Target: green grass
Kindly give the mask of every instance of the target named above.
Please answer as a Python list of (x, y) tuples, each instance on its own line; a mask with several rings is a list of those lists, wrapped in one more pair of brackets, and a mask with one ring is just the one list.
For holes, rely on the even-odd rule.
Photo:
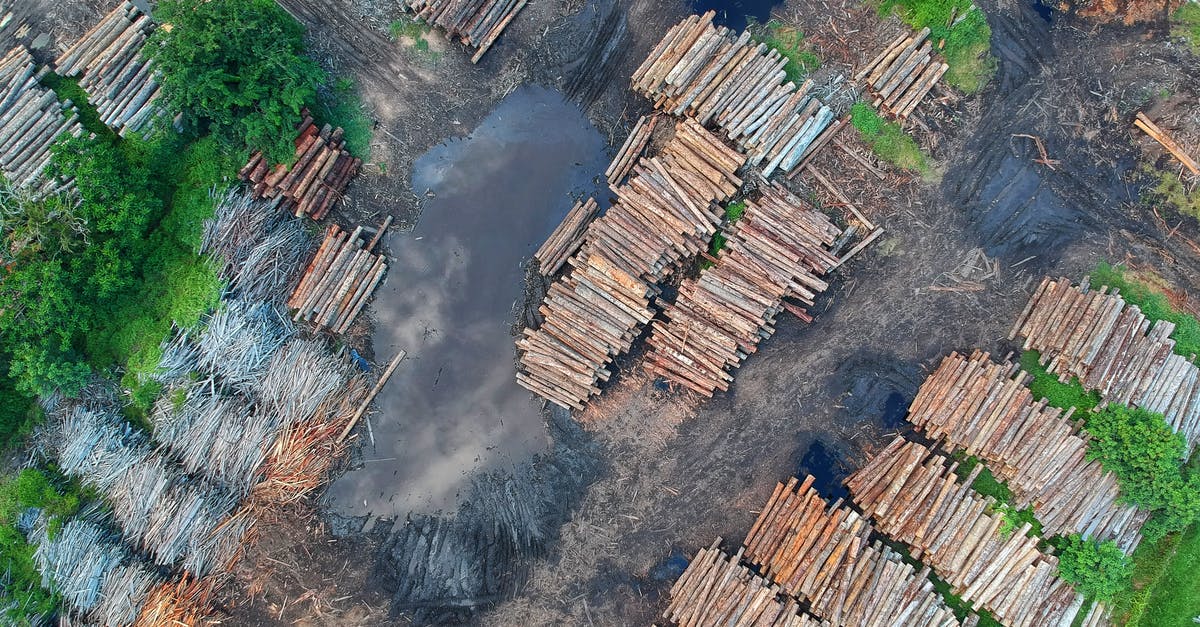
[(1160, 171), (1147, 167), (1149, 172), (1158, 179), (1158, 183), (1145, 194), (1150, 201), (1159, 201), (1165, 204), (1179, 214), (1189, 216), (1200, 220), (1200, 189), (1188, 190), (1178, 174), (1168, 171)]
[(924, 175), (930, 173), (928, 159), (912, 137), (905, 133), (898, 123), (885, 121), (871, 105), (865, 102), (857, 102), (851, 109), (851, 122), (875, 153), (885, 160), (903, 169), (919, 172)]
[(777, 20), (770, 20), (766, 24), (753, 26), (752, 31), (756, 40), (776, 50), (788, 60), (784, 68), (787, 80), (799, 85), (807, 76), (820, 67), (822, 61), (805, 43), (805, 36), (799, 29), (784, 24)]
[(1188, 44), (1194, 54), (1200, 55), (1200, 4), (1185, 1), (1172, 17), (1172, 35), (1184, 39)]
[(1047, 399), (1050, 406), (1065, 409), (1075, 407), (1078, 413), (1090, 411), (1100, 404), (1101, 400), (1098, 392), (1085, 390), (1076, 377), (1065, 383), (1060, 382), (1057, 376), (1047, 371), (1045, 367), (1039, 363), (1040, 353), (1031, 350), (1023, 353), (1019, 360), (1021, 368), (1033, 377), (1029, 385), (1035, 399)]
[(114, 131), (102, 122), (98, 112), (95, 107), (90, 104), (86, 92), (79, 84), (78, 78), (71, 78), (63, 77), (53, 72), (49, 72), (39, 80), (43, 85), (54, 91), (59, 101), (64, 104), (69, 99), (79, 112), (79, 120), (84, 129), (103, 138), (113, 139), (117, 137)]
[(392, 39), (398, 41), (404, 38), (419, 40), (429, 29), (428, 25), (407, 16), (402, 16), (401, 18), (393, 21), (389, 24), (389, 32)]
[(1141, 281), (1119, 266), (1113, 266), (1101, 262), (1091, 274), (1091, 285), (1097, 289), (1102, 285), (1119, 288), (1121, 297), (1128, 303), (1137, 305), (1148, 319), (1152, 321), (1166, 320), (1173, 323), (1177, 326), (1171, 336), (1176, 342), (1174, 350), (1176, 354), (1186, 357), (1200, 353), (1200, 322), (1193, 316), (1177, 311), (1172, 308), (1166, 295), (1148, 282)]
[(316, 110), (318, 121), (343, 128), (347, 148), (352, 155), (364, 160), (369, 158), (374, 125), (372, 119), (367, 115), (360, 97), (352, 80), (343, 78), (336, 81), (332, 89), (322, 89), (319, 94), (319, 105)]
[[(1005, 518), (999, 530), (1006, 537), (1026, 523), (1032, 525), (1029, 534), (1040, 537), (1042, 533), (1042, 525), (1036, 518), (1032, 507), (1018, 509), (1012, 502), (1013, 496), (1010, 488), (1000, 480), (985, 466), (977, 476), (971, 486), (975, 491), (986, 497), (992, 497), (996, 502), (994, 509)], [(973, 456), (967, 456), (960, 452), (954, 456), (959, 462), (956, 472), (959, 478), (965, 480), (975, 468), (981, 464), (981, 460)]]
[(944, 77), (947, 83), (968, 94), (977, 92), (990, 80), (996, 69), (996, 62), (990, 53), (991, 30), (982, 11), (973, 7), (971, 0), (883, 0), (879, 7), (880, 15), (886, 15), (894, 11), (906, 23), (915, 29), (930, 27), (930, 38), (935, 46), (944, 39), (945, 44), (941, 51), (949, 67)]
[[(724, 216), (724, 224), (722, 228), (727, 228), (737, 222), (744, 214), (746, 207), (746, 202), (739, 201), (730, 204), (725, 207)], [(717, 256), (727, 243), (727, 239), (721, 231), (717, 232), (710, 243), (709, 255), (713, 257)], [(701, 264), (702, 269), (707, 269), (713, 265), (711, 261), (703, 260)]]

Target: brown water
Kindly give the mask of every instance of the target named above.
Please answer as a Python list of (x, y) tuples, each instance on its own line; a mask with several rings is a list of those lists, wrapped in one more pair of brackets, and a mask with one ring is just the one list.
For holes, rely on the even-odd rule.
[(538, 404), (515, 381), (513, 322), (521, 302), (524, 273), (521, 267), (564, 216), (578, 194), (595, 194), (595, 176), (606, 169), (605, 141), (579, 110), (555, 91), (526, 86), (509, 95), (468, 137), (453, 139), (433, 148), (414, 163), (414, 192), (427, 196), (420, 221), (411, 233), (389, 236), (389, 251), (392, 256), (387, 282), (374, 299), (376, 362), (386, 364), (401, 348), (409, 353), (379, 397), (371, 426), (375, 443), (366, 442), (363, 466), (342, 476), (329, 490), (334, 511), (347, 516), (371, 515), (384, 517), (453, 510), (474, 475), (512, 467), (546, 448), (548, 440)]

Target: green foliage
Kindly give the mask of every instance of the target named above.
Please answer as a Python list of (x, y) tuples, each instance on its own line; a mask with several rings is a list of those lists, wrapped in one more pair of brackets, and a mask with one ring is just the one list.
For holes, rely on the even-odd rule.
[[(742, 201), (727, 204), (724, 213), (724, 223), (723, 228), (727, 228), (737, 222), (744, 214), (746, 207), (746, 203)], [(709, 252), (709, 256), (716, 257), (728, 241), (723, 233), (719, 231), (714, 236), (710, 243)], [(712, 266), (712, 262), (705, 260), (701, 264), (704, 269)]]
[(1194, 54), (1200, 55), (1200, 4), (1185, 1), (1172, 17), (1172, 35), (1184, 39), (1189, 45)]
[(108, 139), (114, 139), (116, 135), (113, 130), (104, 124), (96, 108), (90, 104), (86, 91), (79, 84), (79, 79), (72, 77), (64, 77), (54, 72), (48, 72), (39, 80), (43, 85), (54, 91), (59, 101), (64, 104), (69, 101), (76, 106), (79, 113), (79, 121), (85, 130)]
[(364, 160), (370, 157), (370, 147), (374, 124), (365, 111), (364, 107), (352, 81), (348, 79), (343, 78), (336, 81), (334, 88), (320, 90), (319, 106), (316, 111), (319, 121), (343, 128), (346, 147), (355, 156)]
[(1085, 428), (1092, 437), (1089, 445), (1088, 458), (1097, 460), (1118, 478), (1123, 498), (1143, 509), (1152, 512), (1153, 516), (1142, 529), (1144, 537), (1154, 542), (1168, 533), (1182, 530), (1200, 519), (1200, 473), (1184, 471), (1183, 464), (1186, 453), (1186, 443), (1182, 435), (1172, 431), (1161, 415), (1138, 409), (1109, 405), (1104, 410), (1088, 414)]
[(1176, 354), (1186, 357), (1200, 353), (1200, 322), (1195, 317), (1177, 311), (1172, 308), (1168, 299), (1162, 292), (1154, 290), (1150, 285), (1139, 281), (1130, 276), (1119, 266), (1112, 266), (1101, 262), (1091, 274), (1091, 284), (1097, 288), (1103, 285), (1119, 288), (1121, 297), (1128, 303), (1137, 305), (1145, 316), (1152, 321), (1165, 320), (1175, 324), (1175, 330), (1170, 336), (1176, 343), (1174, 350)]
[(1069, 536), (1063, 541), (1059, 555), (1059, 575), (1089, 599), (1107, 601), (1130, 586), (1133, 567), (1131, 561), (1112, 540), (1101, 542), (1091, 539), (1085, 539), (1078, 534)]
[(1074, 406), (1078, 412), (1090, 411), (1100, 404), (1101, 400), (1098, 392), (1085, 390), (1075, 377), (1067, 383), (1060, 382), (1057, 376), (1047, 371), (1045, 367), (1039, 363), (1040, 353), (1031, 350), (1023, 353), (1020, 359), (1021, 368), (1033, 377), (1029, 386), (1035, 399), (1046, 399), (1051, 406), (1066, 409)]
[(820, 67), (821, 59), (804, 44), (805, 36), (801, 31), (794, 27), (786, 25), (777, 20), (771, 20), (760, 27), (753, 28), (754, 34), (757, 41), (777, 50), (784, 57), (788, 59), (784, 69), (787, 80), (800, 85), (808, 75)]
[(199, 3), (188, 0), (162, 0), (156, 7), (155, 17), (172, 27), (157, 30), (146, 50), (162, 71), (163, 105), (169, 110), (182, 112), (185, 119), (239, 146), (262, 151), (274, 162), (283, 163), (294, 159), (294, 127), (304, 106), (314, 101), (317, 87), (326, 80), (323, 71), (304, 55), (303, 27), (272, 0), (213, 0)]
[(397, 41), (404, 39), (420, 40), (429, 29), (427, 25), (408, 16), (404, 16), (389, 23), (389, 31), (392, 39)]
[(895, 11), (904, 21), (915, 29), (930, 27), (930, 38), (935, 44), (944, 40), (946, 45), (940, 50), (950, 68), (944, 76), (946, 82), (968, 94), (977, 92), (989, 81), (996, 68), (996, 62), (990, 53), (991, 30), (982, 11), (975, 7), (971, 0), (883, 0), (879, 9), (882, 16)]
[[(1163, 546), (1157, 548), (1162, 557), (1155, 563), (1152, 578), (1141, 581), (1142, 587), (1129, 604), (1130, 618), (1128, 625), (1143, 625), (1147, 627), (1182, 627), (1195, 624), (1192, 619), (1200, 613), (1200, 579), (1195, 574), (1200, 571), (1200, 526), (1194, 525), (1182, 534), (1174, 534), (1164, 539)], [(1140, 548), (1134, 555), (1135, 564), (1138, 559)], [(1135, 571), (1135, 583), (1139, 576)]]
[(1166, 204), (1180, 214), (1200, 219), (1200, 190), (1189, 190), (1177, 173), (1169, 171), (1156, 171), (1152, 170), (1160, 181), (1153, 189), (1150, 195)]
[[(1027, 523), (1030, 525), (1030, 533), (1039, 537), (1042, 532), (1042, 525), (1037, 519), (1031, 507), (1019, 510), (1012, 502), (1013, 496), (1010, 488), (1000, 480), (985, 465), (976, 477), (970, 487), (985, 497), (991, 497), (996, 501), (994, 509), (1004, 517), (999, 531), (1006, 537)], [(981, 462), (977, 457), (960, 454), (955, 456), (960, 460), (955, 472), (962, 479), (966, 479)]]
[(905, 133), (899, 124), (884, 120), (868, 102), (858, 102), (851, 107), (851, 122), (875, 153), (885, 160), (901, 168), (916, 171), (925, 174), (929, 172), (928, 160), (912, 137)]

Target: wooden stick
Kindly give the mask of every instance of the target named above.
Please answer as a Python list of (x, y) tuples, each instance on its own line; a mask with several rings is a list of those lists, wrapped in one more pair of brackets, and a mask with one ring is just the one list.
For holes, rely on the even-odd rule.
[(400, 362), (406, 357), (406, 351), (401, 350), (393, 359), (376, 384), (336, 440), (337, 443), (342, 443), (348, 436), (358, 421), (367, 410), (370, 404), (383, 388)]

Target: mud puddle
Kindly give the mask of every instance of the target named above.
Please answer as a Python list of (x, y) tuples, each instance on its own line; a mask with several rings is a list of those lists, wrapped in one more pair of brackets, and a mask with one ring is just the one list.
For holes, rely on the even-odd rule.
[(509, 469), (548, 449), (548, 437), (539, 406), (514, 380), (513, 319), (521, 304), (524, 271), (521, 267), (565, 215), (576, 195), (594, 193), (594, 174), (605, 170), (605, 141), (579, 110), (554, 90), (524, 86), (505, 99), (470, 135), (440, 144), (416, 160), (413, 173), (414, 192), (425, 197), (423, 213), (413, 232), (389, 238), (392, 261), (387, 284), (374, 299), (376, 330), (373, 340), (377, 363), (386, 363), (401, 349), (409, 353), (376, 402), (379, 412), (372, 420), (373, 445), (367, 440), (359, 469), (349, 472), (329, 488), (330, 508), (344, 516), (404, 517), (410, 514), (454, 510), (473, 476)]
[(719, 25), (723, 25), (735, 31), (739, 31), (743, 29), (752, 21), (756, 23), (765, 23), (770, 20), (772, 10), (782, 4), (782, 0), (693, 0), (690, 5), (695, 13), (701, 14), (709, 10), (716, 10), (715, 22)]

